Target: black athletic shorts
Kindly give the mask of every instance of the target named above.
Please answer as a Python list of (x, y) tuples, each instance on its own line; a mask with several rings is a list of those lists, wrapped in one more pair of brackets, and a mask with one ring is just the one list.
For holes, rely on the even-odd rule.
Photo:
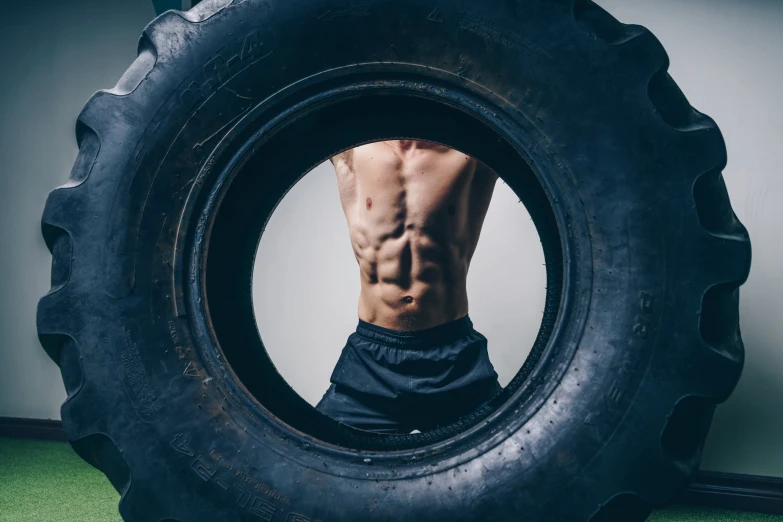
[(336, 420), (361, 429), (379, 432), (410, 433), (413, 429), (423, 431), (451, 423), (481, 406), (501, 391), (496, 372), (488, 358), (486, 338), (474, 329), (471, 321), (467, 315), (460, 319), (425, 330), (404, 332), (387, 329), (360, 320), (356, 332), (350, 335), (330, 379), (332, 384), (316, 407), (320, 411)]

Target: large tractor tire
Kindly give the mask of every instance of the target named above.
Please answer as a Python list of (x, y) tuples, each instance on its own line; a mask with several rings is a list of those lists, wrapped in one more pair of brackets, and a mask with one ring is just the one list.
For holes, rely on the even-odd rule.
[[(39, 301), (38, 328), (42, 344), (61, 369), (68, 396), (62, 408), (63, 425), (76, 452), (105, 473), (121, 494), (120, 512), (127, 522), (269, 521), (564, 522), (640, 521), (683, 488), (696, 468), (715, 406), (729, 396), (738, 380), (744, 358), (738, 323), (738, 287), (747, 279), (750, 263), (749, 236), (732, 211), (721, 173), (726, 161), (724, 142), (713, 120), (693, 109), (667, 73), (668, 58), (659, 42), (643, 27), (623, 25), (588, 0), (451, 1), (207, 0), (188, 12), (166, 12), (148, 25), (140, 40), (138, 57), (113, 89), (96, 92), (79, 115), (76, 132), (80, 151), (68, 183), (50, 193), (43, 216), (43, 234), (53, 255), (52, 290)], [(421, 434), (387, 435), (355, 430), (320, 414), (293, 391), (275, 369), (255, 328), (250, 288), (254, 254), (267, 219), (289, 188), (307, 171), (331, 155), (363, 142), (404, 137), (433, 140), (471, 154), (495, 169), (526, 205), (540, 234), (547, 265), (547, 298), (539, 335), (524, 366), (499, 396), (473, 414)]]

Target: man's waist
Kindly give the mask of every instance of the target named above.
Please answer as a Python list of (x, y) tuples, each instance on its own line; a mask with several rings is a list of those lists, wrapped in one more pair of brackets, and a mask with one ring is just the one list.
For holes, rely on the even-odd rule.
[(474, 333), (473, 324), (467, 314), (457, 319), (423, 329), (415, 330), (400, 330), (389, 328), (360, 319), (357, 326), (356, 334), (367, 340), (393, 346), (412, 348), (420, 348), (440, 344), (447, 343), (465, 336)]

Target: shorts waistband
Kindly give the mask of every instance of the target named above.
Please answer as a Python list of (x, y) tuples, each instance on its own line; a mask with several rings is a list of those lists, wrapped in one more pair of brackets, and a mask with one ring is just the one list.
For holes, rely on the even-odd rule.
[(356, 332), (360, 337), (370, 341), (392, 346), (413, 349), (427, 348), (431, 346), (450, 342), (473, 332), (473, 324), (468, 315), (466, 315), (459, 319), (433, 327), (422, 330), (410, 331), (401, 331), (385, 328), (374, 324), (359, 320)]

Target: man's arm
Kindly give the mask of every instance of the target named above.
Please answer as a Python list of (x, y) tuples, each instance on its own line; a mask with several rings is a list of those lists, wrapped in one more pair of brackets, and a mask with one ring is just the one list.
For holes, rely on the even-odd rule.
[(479, 181), (484, 181), (488, 183), (494, 184), (499, 177), (497, 173), (483, 162), (476, 160), (477, 164), (476, 171), (476, 176), (483, 179)]
[(329, 158), (335, 170), (340, 198), (344, 210), (347, 214), (349, 208), (354, 202), (356, 195), (356, 182), (353, 167), (353, 148)]
[(471, 210), (470, 208), (471, 221), (469, 225), (471, 233), (474, 238), (472, 249), (468, 252), (468, 263), (470, 263), (476, 248), (481, 231), (492, 197), (496, 183), (499, 178), (498, 174), (485, 164), (477, 160), (477, 164), (471, 189), (473, 193), (471, 197)]

